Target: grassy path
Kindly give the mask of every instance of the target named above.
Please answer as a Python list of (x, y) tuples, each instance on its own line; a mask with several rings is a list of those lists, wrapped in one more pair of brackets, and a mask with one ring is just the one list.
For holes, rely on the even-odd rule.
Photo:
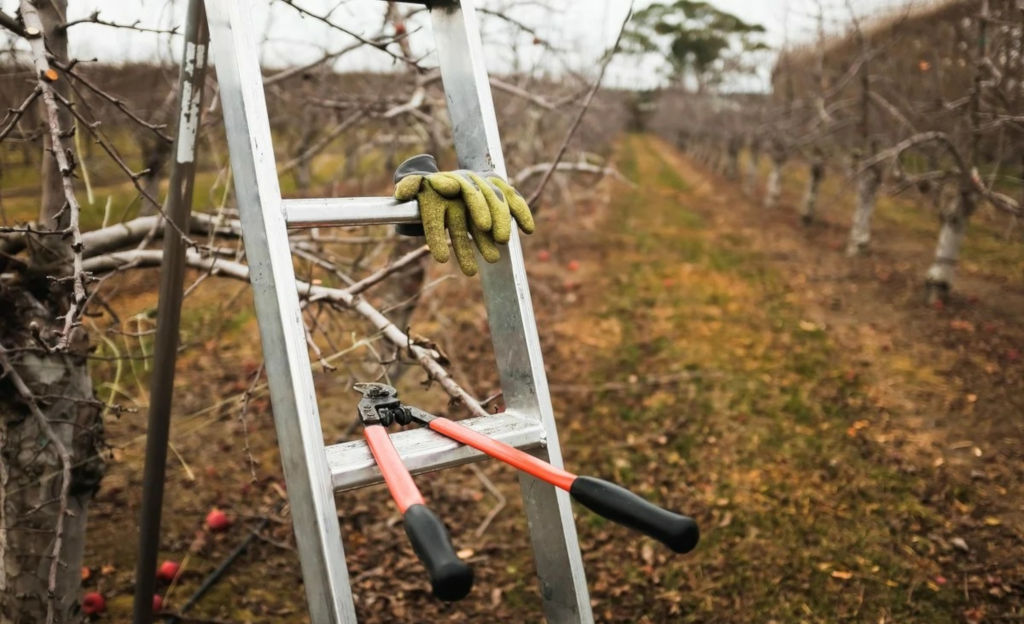
[[(816, 272), (823, 272), (819, 250), (793, 251), (804, 242), (749, 216), (758, 209), (683, 160), (672, 148), (652, 138), (633, 136), (624, 141), (619, 161), (624, 174), (639, 187), (615, 192), (607, 222), (563, 251), (587, 258), (578, 302), (569, 308), (557, 340), (555, 389), (572, 381), (557, 371), (570, 369), (594, 388), (584, 395), (560, 397), (561, 414), (578, 414), (570, 426), (569, 460), (631, 484), (653, 498), (699, 515), (705, 536), (698, 554), (680, 559), (583, 514), (583, 544), (609, 539), (599, 553), (588, 553), (588, 572), (600, 598), (596, 609), (605, 621), (780, 621), (947, 622), (978, 616), (978, 594), (993, 584), (968, 573), (980, 568), (950, 544), (953, 537), (972, 538), (945, 515), (974, 506), (973, 493), (943, 493), (932, 465), (915, 465), (901, 457), (901, 438), (918, 432), (904, 430), (920, 423), (881, 397), (914, 392), (914, 379), (899, 375), (900, 358), (869, 358), (849, 344), (851, 319), (823, 313), (807, 292), (831, 287), (813, 283)], [(929, 363), (910, 364), (923, 378)], [(1010, 600), (1010, 610), (1019, 609), (1020, 594)]]

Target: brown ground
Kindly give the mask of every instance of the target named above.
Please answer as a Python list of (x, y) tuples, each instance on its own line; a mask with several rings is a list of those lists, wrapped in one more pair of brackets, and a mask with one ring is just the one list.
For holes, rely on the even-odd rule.
[[(925, 305), (921, 280), (937, 227), (908, 200), (882, 202), (873, 254), (851, 262), (841, 254), (849, 211), (841, 181), (831, 181), (824, 194), (824, 221), (807, 228), (796, 223), (800, 175), (788, 179), (782, 208), (769, 212), (742, 195), (736, 185), (698, 168), (671, 146), (654, 138), (633, 135), (622, 140), (617, 165), (638, 187), (609, 183), (574, 207), (548, 207), (540, 216), (542, 232), (526, 241), (536, 310), (568, 464), (579, 472), (613, 479), (664, 505), (692, 514), (702, 523), (703, 544), (685, 558), (578, 509), (577, 518), (595, 614), (600, 622), (995, 622), (1024, 620), (1022, 457), (1024, 401), (1024, 253), (984, 220), (973, 228), (956, 294), (941, 310)], [(244, 286), (225, 283), (200, 289), (187, 306), (173, 442), (180, 459), (170, 463), (164, 546), (166, 557), (187, 561), (179, 586), (164, 591), (172, 611), (265, 516), (270, 522), (221, 583), (189, 613), (205, 622), (303, 622), (305, 609), (266, 397), (258, 390), (246, 421), (254, 465), (251, 474), (238, 402), (259, 362), (255, 325)], [(416, 479), (478, 572), (473, 595), (454, 606), (434, 602), (385, 491), (379, 486), (338, 498), (361, 622), (537, 622), (541, 617), (516, 481), (509, 469), (489, 462)], [(111, 607), (104, 621), (124, 622), (129, 611), (140, 475), (146, 371), (135, 361), (99, 394), (141, 409), (109, 424), (114, 460), (91, 517), (88, 585), (105, 591)], [(412, 330), (437, 340), (456, 364), (455, 375), (479, 396), (490, 396), (496, 385), (480, 306), (448, 306), (475, 296), (476, 283), (459, 278), (443, 281), (428, 293)], [(353, 416), (349, 381), (373, 375), (373, 366), (347, 358), (337, 372), (319, 374), (325, 435), (332, 442), (342, 438)], [(402, 380), (403, 398), (438, 412), (447, 410), (443, 395), (417, 385), (423, 374), (411, 369)], [(209, 536), (200, 525), (212, 506), (222, 506), (237, 520), (231, 531)], [(145, 344), (118, 337), (103, 352), (139, 353)], [(155, 302), (139, 294), (119, 307), (133, 311)], [(126, 285), (126, 293), (149, 289), (150, 274)], [(491, 482), (506, 501), (491, 523), (484, 521), (498, 503)], [(372, 360), (365, 347), (357, 347), (358, 360)]]

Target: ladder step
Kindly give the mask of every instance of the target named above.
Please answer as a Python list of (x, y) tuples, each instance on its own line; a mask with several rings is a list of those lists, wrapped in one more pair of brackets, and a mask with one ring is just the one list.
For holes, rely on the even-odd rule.
[[(425, 428), (421, 428), (393, 433), (391, 439), (410, 473), (416, 474), (476, 461), (486, 457), (483, 453)], [(325, 449), (334, 491), (339, 492), (372, 485), (383, 481), (380, 471), (365, 441), (359, 440), (329, 446)], [(536, 420), (529, 420), (521, 416), (506, 412), (488, 417), (481, 417), (458, 421), (463, 425), (499, 441), (524, 450), (542, 446), (545, 442), (543, 426)]]
[(355, 198), (333, 198), (283, 199), (282, 203), (285, 219), (289, 228), (304, 228), (338, 226), (354, 226), (408, 223), (420, 223), (418, 201), (399, 202), (390, 197), (357, 197)]

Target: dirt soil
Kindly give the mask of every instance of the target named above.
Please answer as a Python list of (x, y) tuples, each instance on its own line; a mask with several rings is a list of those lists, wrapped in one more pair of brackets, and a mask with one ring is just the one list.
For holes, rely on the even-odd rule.
[[(823, 219), (806, 228), (795, 218), (801, 175), (790, 174), (781, 208), (770, 210), (655, 137), (635, 135), (621, 140), (616, 166), (635, 186), (608, 180), (575, 206), (543, 208), (539, 233), (525, 241), (534, 301), (567, 464), (578, 472), (615, 480), (660, 504), (695, 516), (703, 529), (698, 550), (684, 557), (577, 507), (577, 522), (595, 616), (599, 622), (1003, 622), (1024, 620), (1024, 260), (1017, 246), (999, 240), (998, 223), (974, 225), (957, 291), (946, 306), (926, 306), (921, 278), (938, 228), (908, 199), (880, 204), (873, 254), (851, 261), (842, 255), (850, 190), (834, 179), (823, 196)], [(185, 563), (176, 585), (160, 589), (173, 612), (228, 554), (255, 531), (256, 537), (218, 585), (188, 612), (194, 622), (306, 622), (304, 599), (265, 390), (252, 384), (261, 360), (246, 286), (220, 281), (199, 289), (186, 306), (165, 520), (164, 557)], [(446, 520), (457, 547), (477, 570), (472, 596), (452, 606), (435, 601), (384, 488), (375, 487), (339, 496), (339, 508), (360, 622), (541, 622), (542, 618), (517, 480), (507, 467), (486, 463), (416, 478), (431, 506)], [(145, 405), (145, 364), (131, 360), (110, 374), (99, 395), (139, 409), (110, 420), (111, 468), (90, 517), (87, 587), (105, 592), (110, 609), (99, 621), (124, 622), (130, 612)], [(459, 278), (436, 282), (417, 312), (412, 331), (432, 338), (451, 356), (456, 377), (481, 398), (497, 390), (483, 312), (476, 282)], [(351, 439), (354, 401), (348, 382), (376, 374), (369, 351), (388, 351), (378, 339), (358, 340), (344, 350), (363, 358), (317, 376), (327, 441)], [(400, 379), (404, 399), (437, 412), (464, 415), (413, 368)], [(235, 521), (230, 530), (213, 534), (202, 528), (203, 516), (217, 506)], [(121, 337), (104, 348), (135, 354), (146, 347)], [(125, 296), (119, 308), (153, 307), (152, 295)], [(124, 289), (125, 293), (150, 290), (151, 273)]]

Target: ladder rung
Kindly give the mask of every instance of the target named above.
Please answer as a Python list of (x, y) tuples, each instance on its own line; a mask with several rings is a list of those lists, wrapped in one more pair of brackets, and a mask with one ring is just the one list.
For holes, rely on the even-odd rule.
[(420, 223), (418, 202), (414, 201), (400, 203), (389, 197), (357, 197), (355, 198), (333, 198), (287, 199), (282, 200), (284, 215), (289, 228), (303, 228), (337, 226), (352, 226), (407, 223)]
[[(415, 474), (444, 468), (479, 460), (485, 457), (480, 451), (460, 444), (425, 428), (392, 433), (391, 439), (409, 471)], [(335, 492), (358, 488), (382, 482), (382, 476), (365, 441), (359, 440), (328, 446), (325, 450)], [(539, 422), (506, 412), (488, 417), (475, 418), (459, 421), (463, 425), (492, 438), (521, 449), (535, 448), (544, 444), (544, 430)]]

